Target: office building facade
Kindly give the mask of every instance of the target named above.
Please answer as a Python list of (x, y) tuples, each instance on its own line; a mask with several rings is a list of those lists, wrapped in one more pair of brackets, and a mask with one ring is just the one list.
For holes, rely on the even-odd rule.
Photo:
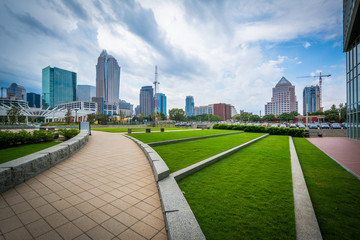
[(142, 112), (144, 117), (148, 117), (153, 111), (154, 113), (154, 98), (153, 87), (151, 86), (143, 86), (140, 91), (140, 115)]
[(164, 113), (162, 114), (167, 115), (167, 106), (166, 108), (167, 104), (166, 95), (162, 93), (156, 93), (155, 98), (154, 100), (156, 101), (156, 105), (157, 105), (155, 108), (155, 112)]
[(303, 91), (303, 115), (305, 116), (307, 112), (310, 113), (317, 112), (315, 111), (320, 111), (320, 88), (317, 84), (316, 86), (305, 87)]
[(185, 115), (188, 116), (194, 116), (194, 100), (193, 96), (186, 96), (185, 105)]
[(73, 72), (62, 69), (56, 67), (52, 68), (49, 66), (42, 70), (42, 93), (43, 107), (46, 108), (48, 107), (53, 108), (55, 105), (68, 102), (76, 101), (77, 73)]
[(347, 116), (348, 128), (347, 132), (348, 138), (360, 140), (360, 87), (359, 89), (360, 81), (360, 14), (359, 10), (360, 6), (360, 0), (343, 0), (343, 27), (344, 52), (346, 52), (346, 71), (347, 103)]
[(279, 115), (283, 113), (289, 113), (294, 111), (298, 112), (298, 102), (296, 101), (295, 88), (285, 77), (282, 77), (273, 89), (273, 93), (272, 95), (271, 102), (268, 102), (265, 106), (265, 115), (270, 114)]
[(216, 103), (218, 104), (213, 104), (213, 115), (215, 115), (220, 116), (223, 121), (231, 119), (231, 106), (230, 104), (220, 103)]
[(96, 97), (102, 97), (105, 103), (118, 103), (119, 99), (120, 75), (120, 68), (116, 59), (112, 56), (107, 54), (106, 50), (103, 50), (98, 59), (98, 62), (96, 66)]
[(41, 98), (40, 94), (32, 93), (27, 93), (26, 96), (28, 97), (26, 97), (28, 104), (29, 107), (36, 108), (40, 108), (41, 106)]
[(93, 97), (96, 97), (96, 88), (95, 86), (87, 85), (77, 85), (77, 100), (80, 101), (91, 101)]
[(213, 105), (209, 104), (211, 105), (203, 106), (195, 106), (194, 109), (194, 116), (196, 116), (206, 114), (213, 114)]
[(7, 90), (7, 98), (14, 97), (19, 100), (26, 100), (26, 91), (24, 87), (15, 83), (12, 83)]

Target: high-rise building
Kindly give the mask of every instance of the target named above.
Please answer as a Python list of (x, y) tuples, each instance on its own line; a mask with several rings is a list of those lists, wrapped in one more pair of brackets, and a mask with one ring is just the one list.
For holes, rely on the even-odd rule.
[(96, 97), (96, 88), (95, 86), (87, 85), (77, 85), (77, 100), (80, 101), (91, 101), (92, 99), (92, 97)]
[(213, 106), (211, 103), (210, 105), (204, 106), (195, 106), (194, 109), (194, 116), (196, 116), (206, 114), (213, 114)]
[(231, 106), (232, 105), (223, 103), (219, 103), (217, 104), (213, 104), (213, 115), (215, 115), (220, 116), (223, 121), (230, 119), (231, 119)]
[(265, 106), (265, 115), (270, 114), (279, 115), (283, 113), (289, 113), (294, 111), (298, 112), (298, 102), (296, 101), (295, 88), (285, 77), (282, 77), (273, 89), (273, 94), (271, 100), (271, 102), (268, 102)]
[(119, 105), (120, 111), (124, 114), (126, 115), (124, 116), (132, 116), (133, 114), (133, 106), (132, 104), (127, 102), (124, 100), (120, 100)]
[(49, 66), (42, 70), (42, 96), (43, 104), (42, 104), (45, 108), (49, 107), (53, 108), (55, 105), (63, 103), (75, 101), (76, 99), (77, 73), (73, 72), (62, 69), (56, 67), (52, 68)]
[(103, 50), (98, 59), (98, 62), (96, 66), (96, 97), (102, 97), (105, 103), (118, 103), (119, 99), (120, 75), (120, 68), (116, 59), (112, 56), (107, 54), (106, 50)]
[(40, 108), (41, 106), (41, 99), (40, 94), (32, 93), (27, 93), (27, 98), (28, 106), (34, 108)]
[(320, 88), (317, 84), (316, 86), (305, 87), (303, 91), (303, 115), (306, 115), (307, 111), (309, 113), (320, 111)]
[(8, 89), (7, 87), (7, 98), (14, 97), (19, 100), (26, 100), (26, 91), (24, 87), (15, 83), (12, 83)]
[(162, 114), (167, 115), (167, 110), (166, 105), (167, 107), (166, 95), (162, 93), (155, 93), (157, 94), (153, 97), (156, 99), (154, 99), (157, 103), (157, 105), (155, 109), (155, 112), (164, 113)]
[(237, 115), (238, 114), (236, 109), (232, 104), (231, 107), (231, 118), (235, 115)]
[(140, 111), (140, 105), (137, 105), (135, 108), (135, 115), (138, 116), (139, 116), (141, 112)]
[(194, 116), (194, 100), (193, 96), (186, 96), (185, 105), (185, 115), (188, 116)]
[(140, 115), (142, 112), (144, 117), (148, 117), (153, 111), (154, 113), (154, 100), (153, 87), (151, 86), (143, 86), (140, 91)]

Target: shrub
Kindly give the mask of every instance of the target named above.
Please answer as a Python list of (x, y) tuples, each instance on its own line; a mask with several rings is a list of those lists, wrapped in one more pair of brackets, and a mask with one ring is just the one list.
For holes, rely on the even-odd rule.
[(58, 132), (67, 139), (69, 139), (77, 135), (77, 133), (78, 135), (80, 131), (77, 129), (76, 128), (68, 129), (62, 128), (64, 129), (59, 129)]
[(24, 130), (20, 130), (19, 132), (10, 132), (9, 130), (3, 131), (0, 130), (0, 148), (5, 148), (10, 147), (16, 145), (32, 143), (44, 142), (48, 142), (53, 140), (55, 138), (56, 134), (52, 131), (47, 131), (49, 132), (36, 130), (31, 133)]

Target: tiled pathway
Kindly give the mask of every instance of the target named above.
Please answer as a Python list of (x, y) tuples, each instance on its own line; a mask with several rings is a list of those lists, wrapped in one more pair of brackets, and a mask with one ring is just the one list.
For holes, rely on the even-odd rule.
[(0, 195), (0, 239), (99, 239), (103, 240), (110, 239), (167, 239), (162, 211), (156, 184), (151, 168), (144, 154), (136, 144), (120, 134), (107, 133), (93, 131), (88, 143), (77, 153), (65, 161), (22, 184)]
[(308, 138), (308, 140), (323, 151), (349, 170), (360, 178), (360, 141), (355, 140), (342, 137), (325, 137), (323, 138)]

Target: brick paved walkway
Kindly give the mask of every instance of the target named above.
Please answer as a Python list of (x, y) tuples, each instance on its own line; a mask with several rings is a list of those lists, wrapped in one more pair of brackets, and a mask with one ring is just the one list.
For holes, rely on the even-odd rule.
[(102, 239), (167, 239), (164, 221), (156, 184), (151, 168), (144, 154), (138, 146), (130, 140), (120, 134), (93, 131), (88, 143), (77, 153), (65, 161), (24, 183), (0, 195), (0, 239)]
[(360, 141), (355, 140), (342, 137), (325, 137), (323, 138), (308, 138), (308, 140), (323, 151), (360, 178)]

